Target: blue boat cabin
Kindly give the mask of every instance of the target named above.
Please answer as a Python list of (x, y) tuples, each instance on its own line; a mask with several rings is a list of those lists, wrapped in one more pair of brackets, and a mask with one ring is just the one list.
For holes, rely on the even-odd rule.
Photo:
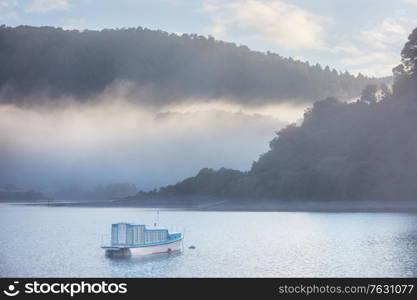
[(112, 246), (141, 246), (155, 244), (160, 244), (172, 241), (181, 238), (181, 233), (177, 233), (169, 234), (168, 229), (147, 229), (145, 225), (137, 225), (125, 223), (118, 223), (112, 224), (111, 237), (111, 242)]

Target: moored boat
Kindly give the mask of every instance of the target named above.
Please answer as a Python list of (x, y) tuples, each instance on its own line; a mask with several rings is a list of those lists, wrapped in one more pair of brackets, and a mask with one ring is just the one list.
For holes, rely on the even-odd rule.
[(140, 225), (124, 223), (117, 223), (111, 225), (111, 245), (101, 247), (104, 249), (107, 256), (137, 256), (153, 254), (177, 252), (182, 250), (182, 243), (183, 237), (182, 233), (170, 233), (167, 229), (159, 228), (147, 228), (146, 225)]

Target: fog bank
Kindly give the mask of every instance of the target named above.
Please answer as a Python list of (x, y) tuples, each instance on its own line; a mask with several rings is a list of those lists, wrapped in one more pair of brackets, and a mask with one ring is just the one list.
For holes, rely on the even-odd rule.
[[(0, 105), (0, 184), (13, 184), (27, 188), (59, 189), (74, 185), (87, 187), (114, 182), (127, 182), (136, 184), (138, 188), (145, 190), (175, 182), (185, 177), (193, 175), (203, 167), (219, 168), (224, 167), (246, 170), (250, 168), (253, 160), (268, 149), (268, 141), (274, 136), (274, 132), (285, 124), (274, 116), (250, 111), (220, 103), (213, 107), (195, 104), (193, 109), (188, 111), (182, 106), (174, 106), (160, 110), (154, 110), (142, 107), (122, 99), (102, 99), (82, 104), (69, 101), (64, 105), (44, 105), (37, 107), (18, 107), (14, 105)], [(302, 115), (302, 107), (297, 112)]]

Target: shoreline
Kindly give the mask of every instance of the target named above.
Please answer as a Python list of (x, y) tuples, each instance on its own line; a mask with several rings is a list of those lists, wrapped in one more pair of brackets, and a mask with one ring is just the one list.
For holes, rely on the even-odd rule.
[(224, 211), (237, 212), (337, 212), (341, 213), (364, 212), (368, 212), (417, 213), (417, 202), (407, 201), (397, 201), (393, 202), (381, 201), (363, 201), (341, 202), (319, 201), (257, 201), (217, 199), (209, 201), (206, 199), (191, 199), (194, 201), (177, 201), (173, 199), (167, 200), (157, 199), (129, 199), (127, 200), (103, 201), (83, 201), (73, 202), (69, 201), (44, 203), (39, 202), (27, 203), (6, 203), (14, 205), (40, 206), (61, 207), (109, 208), (135, 208), (150, 209), (196, 211), (207, 211), (220, 212)]

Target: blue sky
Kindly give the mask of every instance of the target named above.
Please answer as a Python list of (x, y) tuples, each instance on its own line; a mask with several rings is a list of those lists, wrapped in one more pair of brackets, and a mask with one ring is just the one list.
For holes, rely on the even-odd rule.
[(283, 56), (289, 56), (312, 63), (319, 62), (341, 71), (348, 70), (355, 74), (359, 72), (368, 75), (381, 76), (390, 75), (392, 67), (398, 64), (402, 47), (410, 31), (417, 26), (417, 0), (363, 0), (359, 1), (345, 0), (206, 0), (113, 0), (0, 0), (0, 23), (12, 26), (24, 24), (39, 26), (43, 25), (63, 27), (69, 29), (92, 29), (134, 27), (138, 26), (178, 33), (195, 33), (214, 36), (215, 38), (246, 45), (255, 50), (275, 52)]

